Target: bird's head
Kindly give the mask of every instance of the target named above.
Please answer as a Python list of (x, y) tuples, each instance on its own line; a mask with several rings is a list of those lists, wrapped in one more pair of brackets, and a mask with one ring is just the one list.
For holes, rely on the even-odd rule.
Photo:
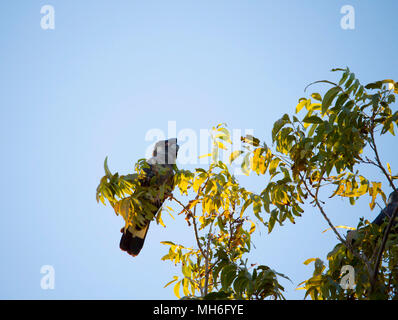
[(170, 138), (172, 139), (163, 140), (156, 143), (154, 148), (153, 155), (153, 156), (158, 164), (175, 164), (179, 148), (179, 146), (177, 143), (177, 138)]
[(389, 196), (387, 204), (398, 203), (398, 192), (394, 191), (389, 195)]

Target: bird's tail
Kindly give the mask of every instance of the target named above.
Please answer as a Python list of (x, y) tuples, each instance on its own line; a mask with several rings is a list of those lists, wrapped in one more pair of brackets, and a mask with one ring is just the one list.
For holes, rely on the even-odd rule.
[(146, 226), (139, 230), (132, 227), (130, 227), (125, 230), (125, 228), (122, 228), (121, 231), (123, 233), (120, 242), (120, 249), (126, 252), (134, 257), (138, 255), (140, 252), (143, 246), (149, 226), (150, 222)]

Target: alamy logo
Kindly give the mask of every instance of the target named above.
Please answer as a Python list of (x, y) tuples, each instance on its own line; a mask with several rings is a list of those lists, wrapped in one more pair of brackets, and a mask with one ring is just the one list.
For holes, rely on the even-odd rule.
[(55, 270), (53, 266), (51, 265), (43, 265), (40, 270), (40, 273), (45, 275), (41, 278), (40, 285), (43, 290), (51, 290), (55, 289)]
[(355, 269), (350, 265), (344, 265), (341, 270), (341, 274), (344, 276), (341, 278), (340, 285), (344, 290), (350, 289), (354, 289), (355, 287)]
[(40, 25), (43, 30), (54, 30), (55, 28), (55, 11), (53, 6), (51, 5), (45, 5), (41, 7), (40, 13), (43, 15), (40, 22)]
[[(188, 128), (177, 130), (177, 121), (168, 121), (167, 132), (163, 131), (162, 129), (156, 128), (149, 129), (145, 135), (145, 141), (152, 142), (146, 149), (145, 156), (147, 159), (151, 157), (153, 152), (154, 146), (157, 141), (164, 140), (168, 137), (177, 137), (180, 148), (178, 152), (178, 163), (182, 165), (210, 164), (211, 160), (209, 154), (213, 148), (211, 139), (212, 135), (220, 134), (219, 131), (214, 132), (208, 129), (201, 129), (198, 131)], [(230, 152), (242, 149), (242, 136), (254, 136), (254, 129), (228, 129), (229, 133), (230, 143), (225, 143), (224, 150), (222, 147), (218, 159), (228, 164), (229, 160)], [(241, 163), (239, 159), (232, 164), (235, 175), (242, 175), (244, 174), (241, 169)]]
[(341, 8), (340, 13), (345, 15), (340, 19), (340, 25), (343, 30), (351, 30), (355, 29), (355, 10), (353, 6), (349, 5), (345, 5)]

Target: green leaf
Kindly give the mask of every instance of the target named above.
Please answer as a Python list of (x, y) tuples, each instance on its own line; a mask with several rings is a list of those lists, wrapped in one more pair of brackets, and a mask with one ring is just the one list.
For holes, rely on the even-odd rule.
[(106, 157), (104, 163), (104, 168), (106, 175), (106, 176), (110, 178), (112, 175), (108, 167), (107, 160), (108, 162), (108, 157)]
[(221, 274), (221, 284), (223, 289), (226, 290), (230, 287), (232, 283), (236, 276), (236, 271), (237, 267), (233, 264), (230, 264), (223, 268)]
[(311, 97), (316, 100), (321, 101), (322, 101), (322, 98), (320, 94), (318, 93), (314, 93), (310, 95), (312, 96)]
[(268, 233), (271, 233), (274, 227), (275, 223), (277, 219), (277, 213), (279, 213), (275, 210), (274, 209), (271, 213), (271, 216), (268, 223)]
[(259, 146), (260, 142), (261, 141), (257, 138), (253, 136), (248, 134), (249, 135), (245, 135), (247, 136), (241, 138), (242, 141), (246, 143), (256, 147)]
[(323, 123), (323, 120), (317, 116), (314, 115), (314, 116), (305, 117), (303, 120), (304, 124), (305, 123), (319, 124)]
[(318, 127), (317, 124), (313, 124), (310, 129), (308, 133), (308, 136), (311, 137), (312, 137), (314, 133), (316, 128)]
[(242, 172), (246, 175), (249, 175), (250, 171), (250, 153), (247, 153), (245, 156), (241, 165)]
[(347, 71), (347, 69), (338, 68), (334, 68), (330, 70), (332, 71), (330, 72), (343, 71)]
[(370, 83), (365, 86), (366, 89), (381, 89), (383, 84), (387, 84), (389, 83), (393, 85), (396, 83), (391, 79), (385, 79), (385, 80), (373, 82), (374, 83)]
[(239, 275), (236, 280), (235, 280), (233, 285), (235, 292), (237, 292), (240, 296), (244, 292), (247, 285), (249, 281), (249, 280), (247, 277)]
[(174, 243), (170, 241), (162, 241), (159, 243), (166, 245), (170, 245), (175, 246), (175, 243)]
[(340, 91), (341, 89), (338, 87), (333, 87), (326, 93), (322, 102), (322, 115), (324, 115), (328, 109), (334, 99)]
[(347, 80), (349, 73), (348, 69), (347, 71), (344, 72), (342, 77), (339, 83), (339, 85), (341, 85)]
[(345, 87), (346, 89), (350, 87), (353, 82), (355, 78), (355, 74), (353, 73), (351, 73), (349, 78), (345, 85)]
[(272, 138), (274, 142), (275, 140), (275, 138), (278, 133), (283, 126), (287, 123), (289, 123), (289, 118), (287, 114), (285, 114), (281, 119), (277, 120), (274, 124), (272, 132)]

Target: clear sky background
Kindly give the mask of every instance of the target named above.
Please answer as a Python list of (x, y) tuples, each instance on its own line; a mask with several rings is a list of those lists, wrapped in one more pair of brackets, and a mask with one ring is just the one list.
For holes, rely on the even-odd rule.
[[(272, 124), (285, 113), (292, 113), (307, 84), (320, 79), (336, 79), (337, 75), (329, 72), (331, 68), (349, 66), (363, 83), (389, 78), (398, 80), (397, 45), (396, 41), (398, 2), (394, 0), (262, 1), (244, 0), (130, 1), (91, 0), (37, 1), (10, 0), (0, 2), (0, 142), (1, 148), (0, 217), (0, 299), (175, 299), (172, 288), (162, 288), (178, 270), (172, 264), (159, 260), (168, 249), (159, 242), (165, 240), (193, 245), (193, 235), (181, 215), (175, 221), (165, 215), (166, 228), (152, 223), (143, 252), (135, 259), (119, 250), (120, 230), (123, 224), (110, 207), (96, 204), (95, 190), (103, 172), (103, 159), (108, 155), (110, 169), (125, 174), (131, 171), (136, 160), (142, 158), (151, 142), (145, 140), (145, 134), (155, 127), (167, 133), (167, 121), (176, 121), (178, 131), (187, 127), (197, 132), (225, 121), (231, 129), (253, 129), (256, 136), (270, 144)], [(324, 258), (337, 242), (332, 232), (322, 233), (328, 226), (316, 210), (308, 206), (303, 216), (293, 225), (289, 222), (282, 227), (277, 226), (270, 236), (262, 226), (260, 236), (254, 239), (255, 248), (250, 256), (250, 261), (265, 264), (289, 276), (292, 282), (282, 280), (288, 299), (302, 299), (305, 291), (296, 291), (295, 286), (312, 275), (313, 267), (302, 265), (310, 257)], [(325, 206), (336, 225), (356, 226), (359, 217), (374, 218), (378, 212), (370, 212), (366, 198), (355, 207), (336, 199)], [(397, 171), (396, 140), (387, 137), (379, 140), (382, 157)], [(55, 30), (42, 30), (40, 8), (48, 3), (55, 8)], [(55, 270), (55, 290), (43, 290), (40, 286), (42, 265), (52, 265)], [(355, 30), (343, 30), (340, 25), (342, 5), (355, 7)], [(240, 180), (247, 187), (258, 191), (267, 180), (251, 177)], [(365, 167), (365, 173), (378, 177), (376, 172)], [(379, 175), (387, 194), (391, 191)], [(312, 90), (321, 91), (325, 88), (315, 86)]]

